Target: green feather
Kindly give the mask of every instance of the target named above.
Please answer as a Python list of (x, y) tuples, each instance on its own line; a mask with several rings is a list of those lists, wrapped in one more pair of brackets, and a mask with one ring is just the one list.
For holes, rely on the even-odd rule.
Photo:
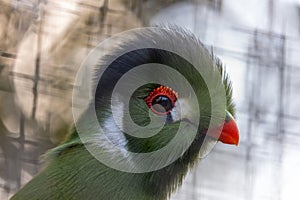
[[(120, 200), (124, 199), (137, 200), (160, 200), (167, 199), (182, 183), (183, 178), (187, 173), (189, 168), (194, 166), (199, 160), (199, 154), (202, 143), (204, 139), (204, 134), (198, 134), (188, 149), (173, 163), (161, 169), (155, 171), (143, 173), (129, 173), (115, 170), (103, 164), (90, 154), (81, 140), (75, 128), (73, 128), (69, 137), (64, 143), (48, 152), (45, 157), (48, 162), (47, 166), (17, 193), (12, 198), (12, 200), (25, 199), (37, 200), (82, 199), (101, 199)], [(159, 37), (154, 35), (164, 33), (167, 40), (173, 45), (177, 45), (177, 39), (172, 37), (178, 37), (178, 40), (189, 41), (195, 48), (191, 54), (198, 58), (212, 58), (204, 66), (208, 68), (206, 75), (210, 78), (215, 85), (215, 90), (213, 94), (209, 93), (204, 81), (191, 66), (185, 65), (178, 59), (163, 53), (156, 56), (173, 64), (173, 68), (180, 71), (188, 79), (201, 103), (199, 106), (201, 114), (199, 132), (206, 130), (211, 119), (210, 102), (209, 96), (212, 95), (218, 96), (218, 91), (225, 89), (226, 97), (226, 109), (234, 116), (234, 106), (232, 100), (232, 90), (230, 81), (220, 61), (209, 53), (198, 39), (189, 32), (176, 28), (176, 34), (170, 33), (175, 30), (171, 27), (169, 30), (161, 33), (156, 33), (150, 32), (144, 35), (136, 36), (145, 39)], [(157, 135), (147, 138), (139, 138), (133, 137), (124, 133), (127, 142), (126, 147), (133, 152), (152, 152), (166, 145), (174, 136), (179, 124), (175, 123), (167, 124)], [(136, 90), (130, 101), (130, 114), (134, 122), (139, 125), (145, 126), (150, 122), (149, 117), (149, 109), (143, 99), (159, 84), (148, 84)], [(98, 99), (102, 106), (100, 111), (99, 122), (101, 125), (109, 117), (111, 113), (109, 105), (111, 99), (104, 93)], [(137, 55), (136, 60), (147, 58), (147, 55)], [(225, 110), (220, 110), (220, 117), (225, 115)], [(186, 141), (182, 141), (182, 144), (178, 143), (179, 150)], [(82, 123), (87, 123), (83, 115)], [(188, 94), (180, 94), (184, 97), (188, 97)], [(115, 74), (120, 73), (119, 71), (111, 71)], [(115, 159), (113, 152), (110, 159)], [(218, 79), (220, 72), (222, 79)], [(196, 55), (199, 49), (200, 55)], [(202, 65), (201, 60), (197, 61)], [(110, 53), (115, 54), (118, 51)], [(125, 63), (119, 63), (121, 66)], [(179, 84), (178, 87), (184, 87)], [(190, 130), (186, 128), (187, 132)]]

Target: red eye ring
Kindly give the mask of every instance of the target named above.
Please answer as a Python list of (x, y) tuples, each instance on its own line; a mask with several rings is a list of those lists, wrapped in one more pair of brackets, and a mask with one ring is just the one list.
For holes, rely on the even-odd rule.
[[(155, 113), (159, 115), (164, 115), (169, 114), (174, 106), (177, 99), (178, 99), (178, 95), (175, 91), (168, 87), (164, 86), (159, 86), (159, 87), (150, 92), (149, 94), (144, 100), (150, 109)], [(160, 97), (166, 97), (171, 103), (168, 110), (167, 108), (164, 112), (156, 110), (154, 107), (153, 103), (155, 100), (156, 99)]]

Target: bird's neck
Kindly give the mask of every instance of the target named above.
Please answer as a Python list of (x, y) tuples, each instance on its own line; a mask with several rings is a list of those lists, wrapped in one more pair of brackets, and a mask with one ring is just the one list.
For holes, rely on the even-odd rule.
[[(67, 177), (75, 177), (75, 181), (84, 188), (80, 190), (82, 195), (89, 195), (92, 187), (92, 192), (99, 200), (108, 197), (112, 200), (119, 199), (129, 199), (150, 200), (155, 199), (160, 200), (167, 199), (181, 184), (183, 179), (191, 165), (191, 160), (196, 160), (190, 156), (196, 156), (197, 148), (199, 145), (193, 143), (189, 149), (184, 154), (184, 155), (169, 165), (161, 169), (155, 171), (144, 173), (129, 173), (116, 170), (105, 165), (95, 158), (84, 146), (78, 136), (78, 135), (75, 129), (70, 139), (63, 145), (52, 151), (57, 157), (57, 162), (65, 165), (69, 159), (72, 164), (71, 170), (60, 175), (65, 176), (67, 172), (71, 174)], [(77, 179), (78, 175), (82, 174), (82, 179)], [(69, 183), (72, 180), (66, 179), (65, 181)], [(66, 161), (59, 162), (62, 158)], [(72, 162), (75, 158), (76, 163)]]

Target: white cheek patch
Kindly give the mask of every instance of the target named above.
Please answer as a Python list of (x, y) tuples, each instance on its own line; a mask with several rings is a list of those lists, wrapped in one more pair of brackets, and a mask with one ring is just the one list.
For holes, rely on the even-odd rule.
[(176, 101), (176, 102), (173, 109), (172, 108), (171, 115), (174, 122), (179, 121), (183, 119), (187, 119), (189, 121), (194, 124), (198, 124), (199, 122), (199, 116), (200, 116), (198, 104), (194, 101), (189, 98), (181, 98)]
[(123, 130), (123, 116), (124, 110), (123, 112), (124, 106), (124, 104), (120, 102), (119, 102), (115, 108), (113, 110), (113, 116), (110, 116), (106, 118), (103, 124), (103, 130), (109, 138), (109, 140), (115, 144), (119, 145), (123, 147), (126, 147), (127, 141), (122, 131), (120, 130)]
[(179, 102), (178, 104), (179, 100), (179, 98), (175, 103), (174, 107), (173, 108), (170, 113), (174, 122), (180, 121), (181, 119), (181, 108)]
[(179, 98), (175, 103), (174, 107), (171, 112), (171, 114), (173, 121), (180, 121), (180, 120), (185, 118), (189, 118), (189, 113), (192, 112), (191, 105), (189, 103), (188, 99), (184, 98)]

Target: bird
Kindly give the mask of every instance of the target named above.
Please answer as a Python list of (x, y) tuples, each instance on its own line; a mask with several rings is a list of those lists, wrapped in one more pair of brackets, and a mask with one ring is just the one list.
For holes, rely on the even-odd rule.
[(181, 185), (188, 171), (195, 166), (212, 150), (214, 145), (218, 142), (231, 145), (239, 145), (239, 132), (235, 117), (235, 107), (232, 96), (232, 84), (223, 64), (213, 53), (208, 50), (194, 34), (182, 28), (169, 26), (171, 27), (152, 27), (126, 32), (125, 36), (113, 38), (111, 42), (118, 41), (101, 56), (97, 55), (101, 51), (95, 51), (89, 55), (96, 61), (87, 63), (94, 73), (91, 82), (92, 99), (86, 102), (87, 107), (79, 114), (66, 139), (63, 143), (45, 154), (46, 163), (42, 170), (13, 196), (11, 200), (26, 199), (62, 199), (161, 200), (168, 199)]

